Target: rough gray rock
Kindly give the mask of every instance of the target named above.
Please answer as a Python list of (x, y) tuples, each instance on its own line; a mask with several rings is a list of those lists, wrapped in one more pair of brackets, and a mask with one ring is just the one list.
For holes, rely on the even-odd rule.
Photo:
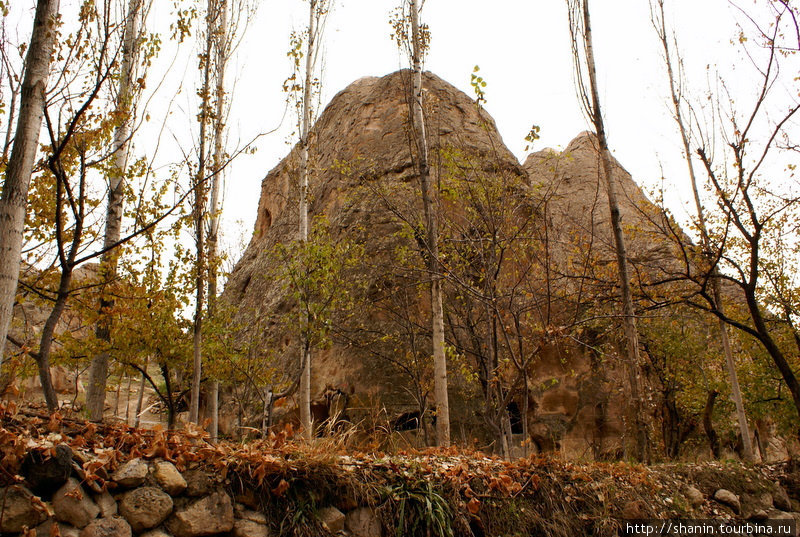
[(355, 537), (383, 537), (382, 526), (373, 509), (366, 507), (353, 510), (347, 513), (345, 517), (345, 528)]
[(731, 491), (724, 489), (719, 489), (714, 493), (713, 498), (718, 502), (728, 506), (733, 509), (736, 514), (741, 513), (741, 505), (739, 497)]
[(687, 486), (685, 490), (685, 494), (686, 498), (693, 507), (697, 507), (703, 504), (704, 500), (705, 500), (704, 496), (700, 490), (693, 486)]
[(22, 531), (24, 526), (31, 528), (41, 523), (46, 518), (46, 514), (35, 508), (31, 500), (32, 494), (29, 490), (24, 487), (18, 485), (0, 488), (0, 504), (5, 506), (4, 510), (0, 519), (0, 532), (5, 532), (14, 533)]
[(199, 537), (233, 530), (234, 520), (233, 504), (229, 496), (220, 492), (216, 492), (194, 502), (182, 509), (176, 510), (166, 523), (167, 529), (176, 537)]
[(345, 515), (335, 507), (330, 506), (320, 509), (317, 514), (320, 520), (327, 529), (332, 533), (336, 533), (344, 529), (345, 521)]
[(248, 509), (241, 504), (235, 504), (234, 509), (236, 519), (246, 520), (254, 522), (260, 524), (266, 524), (266, 515), (260, 512)]
[(212, 477), (204, 471), (197, 468), (187, 470), (182, 474), (187, 484), (185, 492), (186, 496), (195, 497), (203, 496), (210, 493), (214, 484)]
[(55, 494), (52, 501), (53, 509), (57, 520), (70, 524), (78, 528), (83, 528), (96, 518), (100, 512), (100, 508), (94, 503), (78, 481), (71, 477)]
[(80, 532), (79, 537), (132, 537), (131, 526), (122, 518), (117, 515), (112, 517), (95, 519)]
[(187, 487), (187, 482), (173, 464), (167, 461), (159, 461), (154, 464), (153, 474), (157, 483), (164, 491), (173, 496), (181, 494)]
[(108, 518), (118, 514), (118, 506), (117, 502), (109, 492), (105, 491), (102, 493), (93, 497), (94, 501), (100, 509), (100, 517)]
[(140, 459), (134, 459), (119, 467), (112, 475), (112, 479), (120, 486), (126, 488), (133, 488), (141, 485), (146, 479), (148, 472), (148, 465)]
[(264, 524), (260, 524), (250, 520), (238, 519), (234, 521), (234, 525), (232, 533), (233, 537), (269, 537), (270, 533), (269, 528)]
[(173, 500), (168, 494), (156, 487), (141, 487), (125, 493), (119, 505), (120, 513), (137, 533), (157, 526), (163, 522), (173, 510)]

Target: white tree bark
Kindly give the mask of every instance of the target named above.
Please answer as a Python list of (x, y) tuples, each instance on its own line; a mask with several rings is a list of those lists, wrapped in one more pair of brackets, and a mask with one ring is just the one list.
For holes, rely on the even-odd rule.
[[(214, 45), (215, 55), (214, 73), (216, 80), (214, 126), (214, 151), (210, 203), (210, 218), (208, 238), (208, 257), (209, 263), (208, 288), (209, 314), (214, 315), (217, 293), (218, 241), (220, 208), (220, 193), (222, 184), (225, 155), (224, 137), (225, 133), (225, 74), (229, 53), (228, 40), (227, 0), (218, 0), (215, 15)], [(209, 395), (209, 411), (211, 415), (211, 430), (209, 431), (212, 441), (217, 441), (219, 422), (219, 382), (213, 379)]]
[(207, 256), (205, 227), (207, 183), (206, 178), (207, 168), (207, 144), (210, 103), (211, 52), (212, 52), (214, 27), (212, 20), (214, 9), (214, 0), (208, 0), (206, 18), (207, 33), (202, 64), (203, 81), (200, 93), (201, 100), (199, 117), (200, 125), (198, 160), (198, 166), (194, 182), (194, 201), (193, 214), (195, 230), (195, 249), (196, 253), (195, 268), (195, 310), (193, 328), (193, 362), (189, 414), (189, 421), (196, 424), (200, 423), (199, 410), (200, 391), (202, 376), (202, 336), (206, 295)]
[[(122, 118), (114, 133), (112, 145), (113, 157), (111, 170), (108, 178), (109, 184), (107, 212), (104, 237), (104, 249), (112, 246), (120, 241), (124, 204), (124, 189), (131, 135), (132, 116), (134, 107), (134, 92), (133, 88), (138, 52), (138, 42), (144, 4), (144, 0), (129, 0), (123, 39), (123, 52), (116, 104), (116, 109)], [(90, 368), (86, 399), (87, 410), (90, 420), (101, 421), (103, 417), (109, 360), (109, 352), (102, 352), (93, 358)], [(103, 295), (100, 300), (100, 319), (95, 330), (97, 338), (106, 343), (110, 343), (111, 317), (103, 314), (113, 307), (113, 299)], [(100, 270), (104, 286), (116, 278), (118, 250), (112, 249), (103, 254), (100, 263)]]
[[(59, 9), (59, 0), (38, 0), (30, 42), (25, 61), (25, 74), (21, 88), (19, 116), (13, 146), (6, 170), (6, 175), (0, 200), (0, 350), (4, 349), (12, 318), (20, 268), (22, 239), (28, 193), (40, 132), (45, 100), (45, 94), (50, 68), (50, 61), (56, 38), (55, 23)], [(2, 365), (2, 352), (0, 352), (0, 365)]]
[[(602, 179), (606, 183), (611, 225), (614, 241), (623, 306), (623, 324), (626, 342), (626, 365), (631, 401), (632, 427), (628, 428), (634, 438), (634, 458), (645, 463), (649, 457), (649, 438), (642, 397), (641, 367), (637, 329), (627, 262), (626, 246), (621, 224), (621, 218), (612, 168), (611, 159), (599, 97), (588, 0), (582, 0), (580, 13), (572, 12), (574, 18), (572, 28), (576, 59), (576, 70), (580, 79), (580, 61), (578, 55), (578, 40), (582, 39), (586, 62), (586, 68), (589, 80), (589, 95), (585, 95), (585, 87), (578, 87), (584, 98), (584, 103), (598, 139), (598, 151), (601, 162)], [(582, 17), (579, 29), (576, 25), (578, 17)]]
[[(704, 253), (711, 256), (711, 246), (703, 206), (699, 194), (698, 184), (693, 163), (688, 131), (683, 116), (680, 93), (676, 84), (680, 84), (680, 80), (676, 80), (665, 22), (664, 0), (657, 0), (658, 14), (653, 20), (664, 51), (665, 64), (669, 81), (671, 99), (673, 106), (674, 118), (677, 123), (683, 147), (696, 208), (699, 228), (701, 233), (701, 243)], [(748, 461), (753, 461), (754, 457), (751, 437), (744, 407), (743, 400), (726, 323), (719, 317), (718, 322), (721, 340), (726, 361), (726, 368), (731, 388), (731, 398), (735, 405), (738, 424), (742, 438), (743, 458)], [(713, 277), (711, 283), (716, 309), (724, 314), (724, 307), (719, 278)], [(712, 276), (717, 276), (719, 272), (715, 270)]]
[[(300, 156), (299, 229), (300, 241), (306, 242), (308, 238), (308, 205), (309, 183), (309, 134), (312, 118), (312, 90), (318, 19), (318, 0), (309, 0), (309, 16), (302, 109), (302, 116), (300, 120)], [(309, 441), (313, 435), (313, 426), (311, 412), (311, 376), (312, 366), (311, 361), (310, 336), (306, 330), (303, 334), (301, 344), (301, 363), (302, 367), (299, 388), (300, 418), (304, 436)]]
[(412, 117), (416, 141), (420, 184), (426, 230), (426, 243), (431, 284), (431, 307), (434, 372), (434, 387), (437, 445), (444, 447), (450, 446), (450, 427), (447, 368), (444, 344), (444, 318), (442, 300), (442, 283), (438, 252), (438, 233), (435, 208), (431, 193), (430, 169), (428, 155), (428, 143), (424, 120), (423, 105), (422, 61), (423, 44), (419, 26), (419, 6), (416, 0), (410, 0), (410, 9), (412, 33), (412, 64), (413, 76)]
[[(133, 428), (139, 428), (140, 424), (145, 390), (146, 386), (146, 377), (144, 373), (142, 373), (141, 376), (139, 389), (134, 419)], [(146, 359), (143, 368), (146, 372), (148, 365), (149, 359)]]

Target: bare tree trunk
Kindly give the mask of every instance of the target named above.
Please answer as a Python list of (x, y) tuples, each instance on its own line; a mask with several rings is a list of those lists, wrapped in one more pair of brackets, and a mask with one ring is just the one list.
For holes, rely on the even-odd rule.
[[(312, 89), (314, 65), (316, 52), (316, 44), (318, 16), (317, 9), (318, 0), (310, 0), (308, 32), (307, 42), (302, 113), (300, 129), (300, 182), (299, 217), (299, 233), (301, 242), (306, 242), (308, 238), (308, 205), (309, 183), (309, 134), (312, 118)], [(301, 344), (301, 360), (302, 368), (299, 389), (300, 418), (304, 436), (309, 441), (313, 435), (313, 425), (310, 407), (311, 403), (311, 352), (309, 339), (310, 335), (306, 330), (303, 334)]]
[[(50, 61), (56, 38), (55, 20), (59, 10), (59, 0), (38, 0), (30, 42), (25, 61), (25, 72), (20, 95), (20, 109), (13, 146), (6, 170), (0, 201), (0, 351), (4, 348), (11, 322), (18, 282), (21, 258), (22, 238), (29, 186), (39, 138), (45, 101), (45, 94), (50, 68)], [(0, 352), (0, 366), (2, 364), (2, 352)]]
[[(122, 118), (115, 131), (112, 145), (113, 159), (109, 177), (108, 201), (104, 240), (104, 249), (108, 248), (120, 241), (124, 203), (124, 188), (131, 134), (131, 120), (133, 109), (133, 88), (139, 36), (143, 7), (143, 0), (129, 0), (123, 40), (123, 54), (116, 106), (116, 110)], [(94, 357), (90, 368), (86, 399), (89, 420), (102, 421), (108, 372), (109, 352), (103, 351)], [(114, 307), (114, 300), (103, 292), (100, 299), (99, 310), (100, 315), (95, 331), (96, 338), (109, 346), (112, 319), (108, 312)], [(111, 249), (102, 255), (100, 263), (100, 272), (104, 287), (116, 278), (118, 253), (117, 249)]]
[(40, 347), (36, 357), (37, 366), (44, 397), (49, 411), (54, 412), (58, 409), (59, 405), (56, 393), (53, 386), (50, 370), (50, 358), (53, 339), (58, 321), (66, 306), (66, 301), (69, 296), (72, 279), (72, 267), (68, 265), (62, 269), (56, 300), (42, 330), (40, 341)]
[(707, 399), (703, 414), (703, 427), (709, 441), (709, 446), (713, 456), (715, 459), (719, 459), (720, 455), (720, 449), (718, 435), (713, 426), (713, 411), (718, 392), (715, 390), (710, 390), (707, 395)]
[[(146, 378), (143, 372), (142, 374), (137, 401), (133, 427), (135, 428), (139, 428), (142, 411), (143, 402), (146, 383)], [(146, 370), (148, 363), (148, 359), (145, 359), (144, 370)]]
[[(223, 177), (222, 173), (225, 157), (224, 137), (225, 131), (225, 74), (228, 57), (228, 37), (227, 0), (218, 0), (215, 10), (215, 27), (214, 34), (215, 66), (214, 72), (216, 79), (214, 127), (214, 152), (210, 204), (210, 218), (208, 238), (208, 260), (209, 264), (208, 287), (209, 314), (214, 315), (216, 307), (218, 268), (218, 239), (220, 215), (220, 194)], [(211, 383), (209, 398), (209, 411), (211, 415), (211, 430), (209, 431), (212, 441), (216, 441), (218, 436), (219, 416), (219, 381), (215, 379)]]
[(437, 446), (446, 447), (450, 445), (450, 424), (447, 371), (447, 366), (444, 345), (444, 319), (442, 297), (442, 282), (438, 251), (438, 232), (435, 207), (431, 195), (431, 186), (427, 139), (422, 102), (423, 96), (422, 69), (422, 59), (423, 45), (419, 25), (419, 9), (417, 0), (410, 0), (412, 36), (412, 59), (413, 79), (412, 116), (416, 142), (420, 184), (426, 228), (426, 246), (428, 250), (428, 262), (431, 281), (431, 301), (432, 335), (434, 370), (434, 399), (436, 422)]
[(117, 379), (117, 386), (116, 390), (115, 403), (113, 417), (115, 419), (119, 417), (120, 389), (122, 382), (123, 373), (121, 371)]
[[(615, 183), (612, 173), (612, 165), (599, 98), (588, 0), (582, 0), (582, 34), (590, 91), (584, 103), (594, 127), (598, 140), (603, 180), (606, 184), (612, 231), (614, 239), (623, 306), (623, 321), (626, 343), (626, 365), (631, 401), (631, 411), (633, 423), (632, 434), (635, 444), (634, 458), (645, 463), (649, 457), (649, 442), (647, 426), (644, 416), (638, 335), (627, 263), (627, 256)], [(576, 57), (576, 69), (581, 70), (577, 53), (579, 35), (577, 29), (571, 24)]]
[(126, 425), (130, 425), (130, 404), (131, 394), (132, 376), (129, 374), (127, 374), (126, 401), (125, 417), (125, 421)]
[(207, 33), (204, 54), (202, 61), (203, 73), (203, 81), (200, 94), (201, 100), (198, 166), (195, 182), (195, 195), (193, 212), (195, 231), (196, 252), (195, 271), (196, 299), (193, 329), (193, 361), (189, 416), (189, 422), (199, 424), (199, 407), (202, 372), (202, 334), (206, 293), (206, 277), (207, 266), (205, 233), (206, 197), (206, 183), (207, 133), (209, 118), (210, 94), (211, 58), (213, 39), (213, 27), (212, 16), (214, 8), (214, 0), (208, 0), (206, 19)]
[[(693, 163), (688, 131), (683, 118), (680, 92), (676, 86), (676, 81), (666, 28), (664, 8), (664, 0), (657, 0), (658, 14), (653, 16), (653, 22), (662, 45), (669, 82), (675, 120), (678, 126), (683, 146), (697, 212), (703, 250), (706, 256), (711, 257), (711, 247), (702, 203), (700, 199), (697, 180)], [(753, 461), (753, 448), (734, 359), (730, 343), (727, 324), (719, 317), (718, 322), (721, 339), (726, 360), (726, 367), (731, 388), (731, 398), (735, 405), (737, 417), (743, 444), (743, 458), (748, 461)], [(723, 302), (718, 271), (715, 267), (711, 282), (716, 309), (724, 314)], [(677, 83), (681, 84), (678, 78)]]

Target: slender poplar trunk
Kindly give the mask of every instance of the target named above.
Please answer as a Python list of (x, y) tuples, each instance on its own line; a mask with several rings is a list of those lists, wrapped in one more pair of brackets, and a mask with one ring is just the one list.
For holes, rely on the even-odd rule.
[[(300, 188), (299, 211), (299, 233), (301, 242), (306, 242), (308, 238), (308, 206), (309, 184), (309, 133), (312, 117), (312, 88), (318, 16), (317, 11), (318, 0), (310, 0), (308, 33), (306, 55), (303, 103), (300, 130)], [(300, 418), (304, 436), (309, 441), (313, 435), (313, 426), (310, 408), (311, 402), (311, 374), (312, 368), (310, 343), (308, 329), (311, 321), (310, 316), (306, 321), (306, 328), (303, 332), (301, 344), (301, 360), (302, 368), (299, 389)]]
[(117, 379), (117, 383), (115, 399), (115, 403), (113, 416), (116, 420), (119, 416), (120, 388), (122, 383), (123, 374), (124, 373), (120, 372)]
[(128, 374), (127, 376), (126, 399), (125, 421), (126, 425), (130, 425), (130, 404), (131, 394), (132, 376)]
[(588, 0), (582, 0), (583, 35), (590, 89), (589, 113), (596, 132), (603, 179), (606, 184), (612, 231), (614, 239), (623, 306), (623, 324), (626, 342), (626, 366), (631, 399), (631, 410), (633, 422), (632, 432), (635, 445), (634, 457), (641, 462), (647, 461), (649, 454), (649, 442), (647, 426), (644, 416), (638, 335), (627, 262), (626, 246), (621, 224), (621, 218), (610, 155), (600, 103), (592, 38), (592, 33)]
[[(225, 157), (224, 139), (225, 127), (225, 73), (228, 55), (227, 0), (218, 0), (215, 15), (215, 29), (214, 36), (216, 89), (215, 93), (216, 105), (214, 120), (214, 151), (210, 203), (210, 219), (208, 239), (208, 260), (209, 264), (208, 287), (209, 314), (214, 315), (216, 307), (218, 268), (218, 239), (220, 215), (220, 194), (223, 177), (222, 173)], [(219, 422), (219, 380), (212, 380), (209, 395), (209, 411), (211, 415), (211, 430), (209, 431), (212, 441), (217, 441)]]
[(412, 35), (412, 67), (413, 73), (412, 120), (416, 139), (420, 186), (426, 229), (426, 246), (428, 250), (428, 265), (431, 281), (431, 300), (432, 338), (434, 369), (434, 399), (436, 422), (437, 446), (446, 447), (450, 445), (450, 422), (448, 392), (447, 367), (444, 344), (444, 322), (441, 273), (438, 252), (438, 232), (435, 206), (432, 198), (427, 136), (425, 127), (423, 107), (422, 56), (422, 45), (419, 24), (419, 8), (417, 0), (410, 0)]
[(0, 202), (0, 365), (2, 365), (2, 352), (10, 328), (19, 276), (23, 231), (29, 186), (39, 138), (45, 102), (45, 94), (50, 68), (50, 61), (56, 38), (55, 22), (59, 12), (59, 0), (38, 0), (30, 42), (25, 61), (25, 72), (20, 94), (20, 108), (14, 141), (7, 167)]
[(193, 363), (189, 415), (189, 422), (199, 424), (199, 405), (202, 374), (202, 335), (206, 294), (206, 277), (207, 265), (205, 228), (206, 182), (207, 134), (209, 118), (212, 39), (213, 28), (212, 17), (214, 6), (213, 0), (208, 0), (206, 20), (207, 36), (202, 64), (203, 68), (203, 81), (200, 94), (201, 98), (199, 119), (200, 123), (198, 166), (195, 182), (195, 195), (193, 213), (195, 232), (196, 250), (195, 273), (196, 299), (193, 327)]
[[(130, 0), (126, 19), (123, 42), (123, 54), (116, 106), (116, 111), (123, 118), (115, 130), (112, 145), (113, 155), (112, 166), (108, 176), (109, 183), (107, 211), (104, 238), (104, 248), (109, 248), (120, 240), (124, 205), (124, 188), (131, 134), (131, 123), (133, 107), (133, 88), (139, 36), (143, 5), (143, 0)], [(110, 347), (112, 318), (110, 312), (114, 305), (114, 299), (105, 293), (105, 287), (116, 278), (118, 254), (117, 249), (107, 251), (102, 255), (100, 263), (100, 273), (103, 284), (99, 306), (100, 315), (95, 331), (96, 338), (105, 345)], [(91, 364), (87, 389), (86, 403), (89, 420), (102, 422), (108, 373), (109, 357), (108, 351), (104, 350), (94, 357)]]
[[(659, 12), (656, 29), (663, 48), (669, 82), (671, 99), (673, 105), (674, 117), (679, 129), (695, 203), (700, 231), (703, 251), (708, 258), (712, 258), (710, 239), (708, 233), (703, 206), (699, 195), (698, 184), (694, 168), (688, 133), (683, 117), (680, 98), (676, 84), (671, 55), (666, 29), (664, 6), (664, 0), (657, 0)], [(731, 398), (735, 404), (737, 419), (743, 444), (743, 458), (748, 461), (753, 461), (753, 449), (737, 373), (729, 338), (728, 327), (722, 319), (718, 317), (718, 323), (721, 340), (726, 360), (726, 367), (731, 388)], [(723, 300), (718, 270), (714, 268), (711, 281), (716, 310), (724, 314)]]
[[(133, 428), (139, 428), (142, 411), (144, 395), (146, 383), (146, 377), (144, 373), (142, 373), (137, 402), (135, 414)], [(146, 359), (143, 367), (145, 371), (147, 370), (148, 360)]]

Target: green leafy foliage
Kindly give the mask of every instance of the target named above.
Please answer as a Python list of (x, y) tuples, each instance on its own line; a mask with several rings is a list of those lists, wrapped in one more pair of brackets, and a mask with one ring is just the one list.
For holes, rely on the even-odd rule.
[(283, 321), (304, 337), (313, 348), (324, 348), (330, 344), (330, 333), (335, 315), (350, 312), (359, 282), (357, 277), (353, 278), (354, 272), (359, 266), (363, 253), (363, 247), (342, 235), (335, 238), (331, 232), (331, 225), (324, 216), (313, 219), (308, 240), (277, 244), (272, 254), (275, 261), (275, 271), (271, 276), (284, 283), (284, 290), (297, 307), (287, 314)]
[(480, 70), (479, 66), (476, 64), (471, 75), (470, 84), (472, 87), (476, 97), (476, 103), (478, 107), (482, 107), (486, 102), (485, 92), (484, 88), (488, 85), (482, 76), (478, 74)]

